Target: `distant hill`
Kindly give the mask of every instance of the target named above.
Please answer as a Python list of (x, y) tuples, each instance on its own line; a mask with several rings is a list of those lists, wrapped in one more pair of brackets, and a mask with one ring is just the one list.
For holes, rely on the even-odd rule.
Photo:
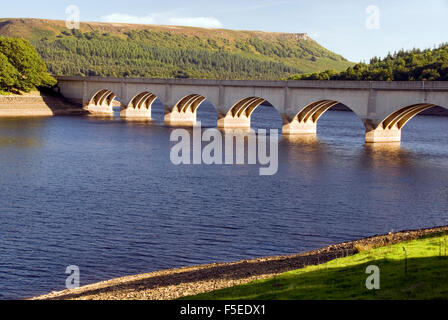
[(236, 31), (220, 29), (208, 29), (189, 27), (99, 23), (82, 23), (80, 30), (67, 30), (64, 21), (33, 19), (0, 19), (0, 35), (7, 37), (23, 37), (33, 44), (46, 63), (50, 72), (56, 75), (68, 75), (134, 77), (190, 78), (223, 79), (284, 79), (297, 74), (325, 71), (329, 69), (341, 71), (353, 65), (341, 56), (326, 49), (304, 34), (295, 34), (247, 31)]

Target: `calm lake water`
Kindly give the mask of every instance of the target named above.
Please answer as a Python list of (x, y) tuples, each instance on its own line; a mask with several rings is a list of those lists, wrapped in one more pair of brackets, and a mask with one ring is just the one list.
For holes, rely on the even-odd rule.
[[(318, 138), (281, 139), (279, 149), (279, 172), (276, 176), (260, 177), (258, 166), (173, 166), (170, 161), (170, 150), (173, 145), (169, 140), (172, 129), (162, 126), (162, 107), (154, 106), (154, 117), (159, 120), (151, 123), (135, 123), (112, 119), (61, 117), (40, 119), (0, 120), (0, 299), (24, 298), (65, 288), (66, 267), (73, 264), (80, 267), (82, 285), (117, 277), (176, 267), (302, 252), (331, 244), (398, 230), (448, 225), (448, 118), (423, 116), (413, 119), (404, 130), (402, 147), (370, 147), (364, 145), (364, 127), (353, 113), (330, 111), (319, 121)], [(255, 128), (281, 128), (280, 116), (273, 108), (261, 107), (252, 118)], [(210, 106), (204, 105), (199, 110), (199, 118), (205, 126), (216, 126), (216, 114)]]

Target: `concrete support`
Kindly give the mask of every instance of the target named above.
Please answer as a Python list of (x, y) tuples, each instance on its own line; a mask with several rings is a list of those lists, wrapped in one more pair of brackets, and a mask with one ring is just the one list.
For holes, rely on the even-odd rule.
[(136, 119), (142, 119), (151, 120), (152, 112), (151, 114), (151, 109), (143, 108), (136, 108), (128, 107), (128, 108), (121, 110), (120, 115), (121, 118), (124, 118), (129, 120)]
[(220, 117), (218, 120), (218, 128), (225, 129), (250, 129), (251, 125), (251, 116), (247, 117), (246, 115), (237, 116), (233, 116), (229, 113), (228, 115), (224, 117)]
[(381, 127), (379, 127), (373, 130), (367, 130), (366, 135), (366, 143), (394, 143), (401, 142), (401, 129), (396, 128), (388, 129), (384, 129)]
[(97, 115), (99, 116), (112, 115), (114, 114), (113, 107), (112, 105), (101, 105), (91, 104), (84, 108), (84, 109), (88, 111), (90, 115), (94, 115), (93, 116)]
[(190, 110), (186, 110), (185, 112), (179, 112), (177, 108), (173, 108), (173, 110), (172, 111), (168, 111), (165, 115), (165, 125), (170, 126), (174, 126), (187, 127), (196, 125), (197, 121), (197, 113)]
[(292, 122), (288, 122), (284, 123), (282, 130), (283, 134), (286, 135), (313, 135), (317, 134), (317, 122), (314, 122), (310, 120), (306, 122), (300, 122), (297, 120), (293, 120)]
[(120, 115), (123, 118), (130, 120), (134, 119), (139, 120), (150, 120), (152, 115), (152, 106), (153, 102), (157, 99), (157, 96), (149, 92), (142, 92), (134, 97), (128, 104), (126, 108), (121, 110)]
[(138, 79), (128, 78), (124, 79), (89, 77), (58, 77), (60, 92), (68, 99), (81, 103), (86, 111), (95, 116), (113, 116), (115, 93), (119, 94), (123, 105), (129, 108), (122, 111), (121, 117), (151, 119), (151, 104), (158, 96), (166, 105), (165, 124), (175, 126), (191, 126), (196, 124), (196, 110), (206, 98), (215, 105), (219, 114), (218, 127), (225, 129), (249, 129), (251, 125), (251, 116), (255, 109), (265, 101), (269, 101), (281, 114), (289, 116), (283, 122), (283, 134), (288, 135), (316, 135), (318, 119), (330, 108), (340, 103), (351, 109), (366, 124), (366, 143), (396, 143), (401, 141), (401, 130), (413, 117), (426, 110), (435, 106), (446, 106), (448, 99), (448, 82), (438, 81), (271, 81), (176, 79)]
[(305, 107), (292, 119), (285, 114), (282, 114), (283, 122), (283, 134), (288, 135), (292, 135), (317, 134), (317, 125), (318, 121), (323, 114), (332, 107), (339, 103), (337, 101), (327, 100), (319, 101), (310, 104)]

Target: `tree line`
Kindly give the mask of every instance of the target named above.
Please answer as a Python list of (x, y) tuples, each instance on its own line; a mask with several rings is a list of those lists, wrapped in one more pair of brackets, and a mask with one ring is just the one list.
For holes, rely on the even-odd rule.
[(322, 72), (302, 75), (298, 75), (290, 77), (291, 80), (359, 80), (382, 81), (448, 81), (448, 44), (445, 43), (435, 48), (423, 50), (415, 49), (408, 51), (402, 50), (393, 54), (389, 53), (384, 59), (374, 57), (369, 64), (361, 63), (355, 65), (342, 72), (337, 72), (330, 70)]

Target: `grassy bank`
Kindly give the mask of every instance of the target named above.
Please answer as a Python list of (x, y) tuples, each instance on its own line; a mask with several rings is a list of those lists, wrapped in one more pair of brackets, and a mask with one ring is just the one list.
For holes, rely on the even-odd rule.
[[(448, 275), (447, 236), (443, 234), (430, 235), (413, 241), (372, 249), (360, 247), (360, 253), (353, 256), (337, 259), (321, 265), (307, 267), (303, 269), (285, 273), (273, 278), (257, 281), (247, 284), (186, 298), (188, 300), (214, 300), (218, 299), (231, 300), (289, 300), (354, 299), (448, 299)], [(365, 285), (367, 277), (366, 268), (372, 265), (380, 267), (381, 290), (367, 290)]]
[[(400, 287), (420, 290), (422, 285), (442, 284), (446, 282), (440, 275), (447, 274), (444, 265), (448, 265), (448, 260), (439, 258), (439, 254), (445, 256), (445, 238), (441, 234), (448, 234), (448, 226), (436, 228), (397, 232), (339, 244), (308, 252), (287, 256), (269, 257), (230, 263), (219, 263), (161, 271), (125, 277), (88, 285), (78, 289), (55, 292), (34, 298), (38, 300), (171, 300), (186, 297), (190, 299), (203, 299), (238, 298), (251, 299), (255, 298), (272, 299), (302, 298), (306, 299), (335, 298), (355, 298), (360, 295), (364, 298), (389, 298), (389, 295), (379, 296), (392, 287), (399, 291)], [(383, 291), (372, 293), (378, 296), (362, 296), (365, 292), (365, 265), (371, 264), (374, 260), (382, 269)], [(403, 245), (408, 250), (409, 258), (408, 276), (404, 279), (410, 283), (393, 282), (387, 283), (395, 274), (389, 275), (388, 270), (395, 268), (397, 277), (402, 276), (404, 266)], [(436, 270), (435, 276), (439, 276), (439, 279), (421, 280), (419, 258), (430, 261), (421, 265), (423, 269)], [(417, 239), (425, 239), (429, 244), (418, 242), (418, 250), (414, 250), (414, 244), (408, 244)], [(353, 257), (346, 260), (336, 260), (342, 257)], [(378, 250), (366, 251), (371, 248), (383, 248)], [(324, 264), (332, 260), (335, 264)], [(221, 291), (215, 291), (226, 288), (234, 288)], [(247, 283), (248, 286), (236, 287)], [(338, 295), (329, 295), (336, 291)]]

